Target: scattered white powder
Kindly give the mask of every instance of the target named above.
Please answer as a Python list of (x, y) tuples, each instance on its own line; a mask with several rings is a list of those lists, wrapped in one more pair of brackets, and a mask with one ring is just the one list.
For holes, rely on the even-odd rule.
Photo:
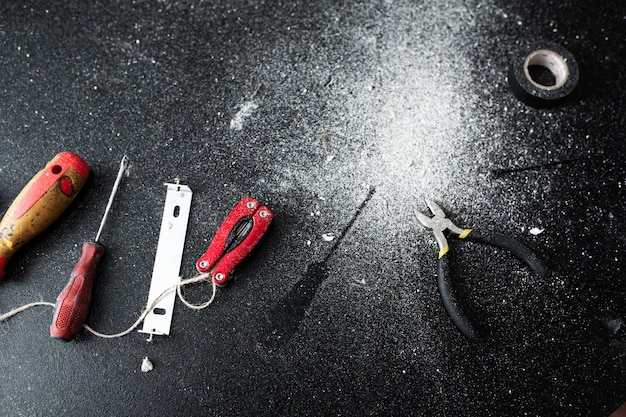
[[(280, 163), (269, 166), (281, 180), (278, 191), (290, 198), (296, 190), (298, 195), (311, 196), (303, 212), (308, 214), (321, 208), (321, 216), (307, 216), (309, 227), (294, 237), (302, 240), (309, 259), (324, 259), (330, 246), (315, 238), (326, 230), (343, 230), (373, 186), (375, 193), (329, 263), (330, 271), (350, 271), (351, 276), (369, 277), (362, 286), (346, 285), (345, 274), (331, 275), (326, 279), (339, 285), (322, 287), (318, 298), (327, 300), (350, 299), (333, 307), (333, 314), (371, 317), (373, 304), (380, 303), (390, 310), (405, 309), (407, 331), (419, 335), (403, 346), (407, 361), (416, 360), (412, 353), (419, 348), (419, 357), (428, 357), (428, 367), (445, 362), (438, 344), (424, 341), (440, 339), (441, 330), (431, 318), (432, 307), (425, 304), (418, 288), (437, 291), (432, 276), (436, 271), (436, 245), (432, 232), (420, 227), (413, 210), (427, 211), (424, 197), (438, 202), (451, 215), (464, 217), (476, 207), (476, 215), (490, 203), (493, 193), (493, 179), (483, 173), (489, 169), (490, 129), (497, 131), (496, 123), (477, 110), (480, 103), (474, 89), (476, 64), (461, 42), (471, 39), (475, 18), (460, 1), (436, 5), (425, 4), (416, 12), (413, 5), (407, 8), (421, 15), (418, 20), (407, 19), (406, 8), (395, 4), (376, 16), (375, 23), (348, 28), (340, 35), (361, 54), (370, 54), (369, 64), (350, 67), (349, 61), (336, 72), (328, 71), (318, 76), (319, 80), (333, 79), (327, 90), (314, 91), (326, 100), (323, 112), (312, 117), (303, 107), (292, 110), (300, 118), (293, 121), (301, 135), (294, 138), (276, 138), (281, 148), (272, 143), (281, 156)], [(423, 276), (416, 274), (416, 247), (420, 254), (432, 254), (432, 265)], [(372, 341), (383, 336), (387, 330), (386, 315), (376, 324), (368, 323)], [(332, 155), (342, 163), (329, 163), (328, 155)], [(318, 146), (317, 152), (311, 150), (310, 142)], [(449, 13), (441, 12), (444, 7), (450, 7)], [(281, 91), (275, 94), (290, 95)]]
[(243, 129), (245, 120), (253, 114), (254, 110), (258, 108), (258, 104), (253, 101), (247, 101), (242, 104), (240, 109), (233, 117), (230, 122), (230, 129), (239, 131)]
[[(333, 75), (333, 88), (346, 91), (333, 97), (331, 112), (324, 115), (323, 124), (327, 125), (323, 141), (319, 141), (318, 166), (312, 166), (303, 159), (285, 157), (277, 167), (287, 193), (290, 187), (307, 189), (322, 197), (333, 200), (327, 207), (336, 207), (340, 197), (347, 211), (357, 208), (371, 186), (376, 188), (375, 200), (383, 200), (385, 204), (371, 204), (368, 210), (380, 210), (370, 224), (370, 230), (391, 232), (409, 222), (414, 222), (413, 209), (425, 210), (424, 198), (431, 198), (446, 207), (468, 206), (482, 204), (492, 191), (488, 179), (480, 175), (480, 169), (484, 170), (487, 148), (477, 144), (477, 126), (486, 121), (473, 113), (476, 107), (472, 74), (475, 64), (464, 53), (464, 48), (456, 45), (446, 25), (451, 18), (436, 9), (425, 9), (420, 22), (431, 22), (432, 28), (407, 23), (405, 30), (387, 34), (386, 18), (391, 28), (398, 21), (404, 21), (401, 9), (389, 8), (390, 13), (379, 23), (379, 35), (362, 28), (353, 28), (349, 35), (356, 48), (370, 52), (373, 64), (347, 84), (342, 84), (342, 78)], [(474, 24), (473, 16), (462, 14), (463, 5), (454, 10), (455, 25), (462, 31)], [(385, 245), (386, 234), (367, 236), (370, 245)], [(308, 124), (303, 124), (303, 138), (307, 137)], [(338, 156), (341, 164), (327, 164)], [(320, 136), (321, 132), (310, 132), (309, 138)], [(337, 214), (325, 211), (322, 217)], [(344, 223), (351, 218), (346, 215)]]

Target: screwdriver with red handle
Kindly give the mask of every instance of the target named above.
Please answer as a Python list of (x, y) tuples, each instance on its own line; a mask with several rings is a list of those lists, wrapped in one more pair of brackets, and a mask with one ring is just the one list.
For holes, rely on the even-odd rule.
[(107, 219), (113, 201), (123, 175), (128, 165), (128, 158), (124, 156), (107, 205), (99, 229), (93, 242), (87, 242), (83, 244), (81, 257), (73, 269), (68, 283), (56, 300), (53, 318), (50, 328), (50, 336), (68, 341), (72, 340), (84, 325), (91, 304), (92, 290), (98, 265), (105, 251), (104, 246), (99, 243), (100, 236)]

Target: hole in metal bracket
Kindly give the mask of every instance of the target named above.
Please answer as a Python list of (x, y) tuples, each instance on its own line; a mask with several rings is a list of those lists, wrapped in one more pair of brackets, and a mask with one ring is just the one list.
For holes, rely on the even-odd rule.
[(180, 213), (180, 206), (178, 205), (174, 207), (173, 215), (175, 218), (179, 217)]
[(158, 308), (158, 307), (153, 309), (153, 313), (157, 315), (164, 315), (166, 314), (166, 310), (162, 308)]

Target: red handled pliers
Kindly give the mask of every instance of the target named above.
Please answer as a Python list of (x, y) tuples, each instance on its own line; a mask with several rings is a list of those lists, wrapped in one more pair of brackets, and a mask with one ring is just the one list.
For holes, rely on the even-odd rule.
[(244, 197), (233, 209), (220, 226), (206, 252), (196, 261), (196, 268), (201, 273), (210, 272), (214, 283), (219, 286), (225, 285), (230, 278), (234, 269), (244, 258), (248, 256), (261, 239), (268, 229), (273, 219), (273, 214), (267, 207), (263, 206), (256, 200), (250, 197)]

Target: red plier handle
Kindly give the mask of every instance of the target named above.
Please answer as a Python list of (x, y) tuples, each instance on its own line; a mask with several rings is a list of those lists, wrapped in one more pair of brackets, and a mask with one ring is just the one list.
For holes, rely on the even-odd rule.
[(255, 247), (268, 229), (273, 219), (273, 214), (267, 207), (263, 206), (256, 200), (250, 197), (244, 197), (233, 209), (220, 226), (206, 252), (196, 261), (196, 268), (201, 273), (211, 272), (213, 282), (218, 285), (226, 285), (234, 269)]

